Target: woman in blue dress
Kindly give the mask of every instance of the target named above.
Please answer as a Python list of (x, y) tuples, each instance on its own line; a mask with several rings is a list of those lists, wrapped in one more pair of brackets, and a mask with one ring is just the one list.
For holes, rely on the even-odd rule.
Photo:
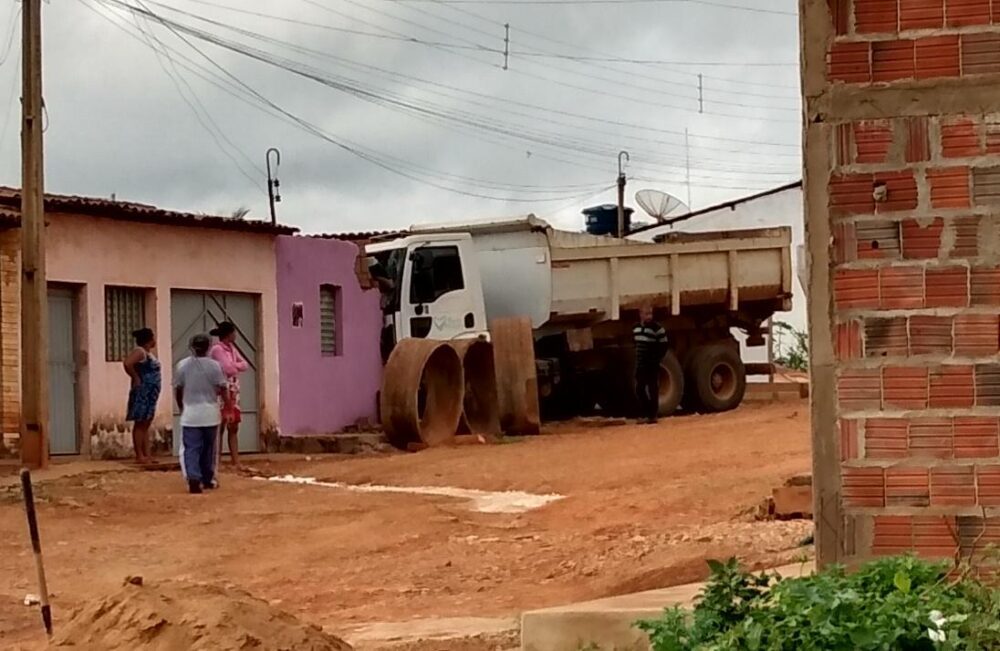
[(133, 422), (133, 441), (137, 464), (145, 464), (153, 463), (149, 431), (152, 424), (161, 387), (161, 364), (152, 352), (156, 344), (154, 332), (147, 327), (132, 332), (137, 347), (123, 361), (124, 368), (131, 380), (131, 388), (129, 393), (127, 411), (127, 420)]

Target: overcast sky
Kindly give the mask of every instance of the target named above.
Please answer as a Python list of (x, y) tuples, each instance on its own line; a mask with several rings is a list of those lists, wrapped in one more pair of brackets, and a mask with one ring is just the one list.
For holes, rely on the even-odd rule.
[[(281, 149), (279, 220), (312, 232), (388, 229), (417, 223), (533, 213), (568, 228), (581, 228), (580, 208), (613, 200), (618, 150), (630, 152), (628, 201), (639, 188), (657, 188), (687, 200), (686, 159), (690, 155), (692, 207), (701, 207), (800, 178), (796, 1), (790, 0), (666, 0), (642, 2), (523, 2), (408, 0), (122, 0), (180, 24), (167, 27), (114, 6), (115, 0), (49, 0), (44, 6), (44, 86), (49, 125), (45, 134), (47, 191), (120, 198), (179, 210), (225, 214), (246, 206), (252, 219), (268, 217), (264, 159), (268, 147)], [(0, 49), (0, 184), (19, 186), (20, 3), (8, 0), (1, 10), (0, 48), (14, 41), (8, 53)], [(260, 61), (204, 40), (207, 35), (272, 62)], [(508, 70), (503, 70), (504, 23), (510, 23)], [(700, 114), (698, 73), (703, 74)]]

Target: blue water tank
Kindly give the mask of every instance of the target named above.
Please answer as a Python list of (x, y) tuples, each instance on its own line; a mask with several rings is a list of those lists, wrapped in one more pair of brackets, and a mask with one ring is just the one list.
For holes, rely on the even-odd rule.
[[(584, 209), (582, 212), (585, 217), (586, 230), (589, 234), (602, 236), (603, 235), (618, 236), (618, 207), (614, 204), (605, 204)], [(625, 233), (630, 232), (631, 216), (635, 210), (627, 206), (624, 210), (624, 219)]]

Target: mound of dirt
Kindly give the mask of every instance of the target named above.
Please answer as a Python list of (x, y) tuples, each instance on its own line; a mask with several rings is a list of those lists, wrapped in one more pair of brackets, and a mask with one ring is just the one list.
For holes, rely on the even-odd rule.
[(313, 625), (305, 624), (292, 615), (274, 608), (264, 601), (240, 589), (175, 581), (165, 581), (143, 585), (127, 583), (121, 590), (75, 611), (70, 621), (58, 629), (52, 646), (105, 651), (132, 651), (138, 649), (154, 651), (175, 651), (181, 649), (193, 651), (351, 651), (351, 645)]

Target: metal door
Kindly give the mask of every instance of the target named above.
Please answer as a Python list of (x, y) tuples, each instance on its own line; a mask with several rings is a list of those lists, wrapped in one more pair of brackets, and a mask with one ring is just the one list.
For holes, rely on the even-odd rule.
[[(242, 420), (239, 432), (239, 452), (259, 452), (258, 344), (257, 327), (258, 299), (257, 295), (210, 292), (173, 291), (171, 297), (172, 352), (174, 365), (190, 354), (189, 341), (194, 334), (207, 333), (222, 321), (232, 321), (237, 329), (236, 346), (251, 368), (240, 376), (240, 404)], [(174, 448), (175, 454), (179, 451), (181, 436), (178, 411), (174, 403)], [(228, 444), (224, 442), (224, 451), (228, 451)]]
[(76, 345), (74, 315), (74, 292), (68, 289), (48, 289), (49, 328), (49, 410), (50, 454), (78, 454), (80, 450), (78, 432)]

